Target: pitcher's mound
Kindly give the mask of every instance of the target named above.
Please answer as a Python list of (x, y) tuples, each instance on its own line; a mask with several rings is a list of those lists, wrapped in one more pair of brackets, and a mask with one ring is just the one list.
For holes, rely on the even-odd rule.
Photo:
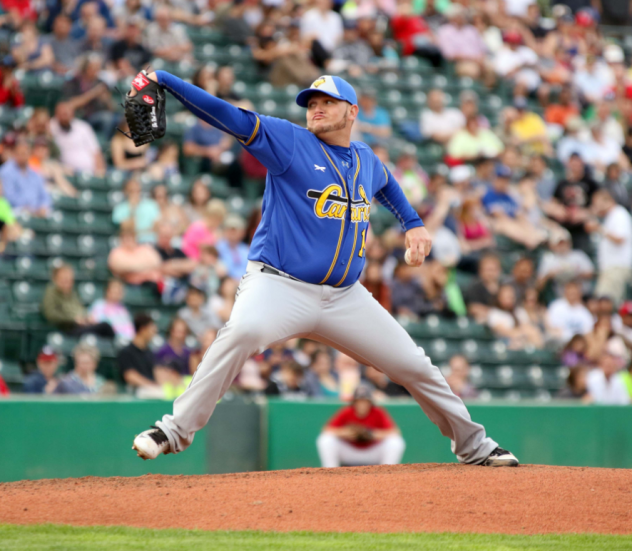
[(489, 468), (451, 464), (420, 464), (412, 465), (327, 469), (315, 469), (208, 476), (173, 476), (151, 475), (135, 478), (95, 478), (31, 481), (0, 484), (0, 523), (59, 523), (79, 525), (122, 525), (155, 528), (195, 528), (211, 530), (242, 530), (246, 529), (369, 532), (430, 531), (521, 533), (525, 534), (576, 532), (632, 534), (632, 470), (534, 466), (514, 468)]

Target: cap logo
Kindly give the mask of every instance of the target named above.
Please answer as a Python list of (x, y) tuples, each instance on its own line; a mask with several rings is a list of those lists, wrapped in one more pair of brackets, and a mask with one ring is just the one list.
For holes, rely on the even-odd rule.
[(320, 78), (313, 82), (312, 86), (313, 88), (317, 88), (326, 82), (326, 78), (324, 77), (320, 77)]

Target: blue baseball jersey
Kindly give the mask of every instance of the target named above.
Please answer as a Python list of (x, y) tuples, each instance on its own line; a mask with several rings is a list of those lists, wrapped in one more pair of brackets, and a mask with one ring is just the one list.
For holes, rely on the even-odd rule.
[(239, 109), (163, 71), (157, 71), (159, 82), (195, 114), (215, 126), (235, 136), (243, 146), (268, 169), (263, 200), (262, 219), (253, 239), (249, 255), (250, 260), (263, 262), (306, 282), (341, 287), (349, 286), (358, 280), (365, 264), (365, 247), (371, 209), (371, 201), (374, 197), (397, 217), (404, 231), (424, 225), (406, 199), (400, 187), (390, 172), (367, 145), (361, 142), (352, 142), (349, 148), (328, 145), (306, 129), (288, 121)]

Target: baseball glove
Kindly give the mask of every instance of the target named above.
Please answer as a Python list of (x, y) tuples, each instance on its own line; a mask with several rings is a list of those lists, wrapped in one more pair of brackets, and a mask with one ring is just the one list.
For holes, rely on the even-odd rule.
[(120, 131), (133, 141), (137, 147), (163, 137), (166, 131), (165, 92), (159, 84), (149, 79), (146, 71), (140, 71), (132, 81), (132, 87), (137, 91), (136, 95), (132, 96), (127, 92), (123, 106), (126, 120), (129, 127), (129, 133)]
[(354, 426), (356, 434), (355, 441), (359, 443), (367, 443), (373, 441), (374, 438), (372, 432), (368, 427), (359, 424)]

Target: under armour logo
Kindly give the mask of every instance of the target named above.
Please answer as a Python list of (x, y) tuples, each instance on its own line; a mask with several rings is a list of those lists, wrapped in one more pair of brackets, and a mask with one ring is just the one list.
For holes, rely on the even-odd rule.
[(326, 170), (326, 167), (322, 167), (318, 165), (314, 164), (314, 166), (315, 170), (323, 172)]
[(342, 161), (341, 160), (342, 165), (348, 168), (350, 167), (350, 164), (348, 162)]

